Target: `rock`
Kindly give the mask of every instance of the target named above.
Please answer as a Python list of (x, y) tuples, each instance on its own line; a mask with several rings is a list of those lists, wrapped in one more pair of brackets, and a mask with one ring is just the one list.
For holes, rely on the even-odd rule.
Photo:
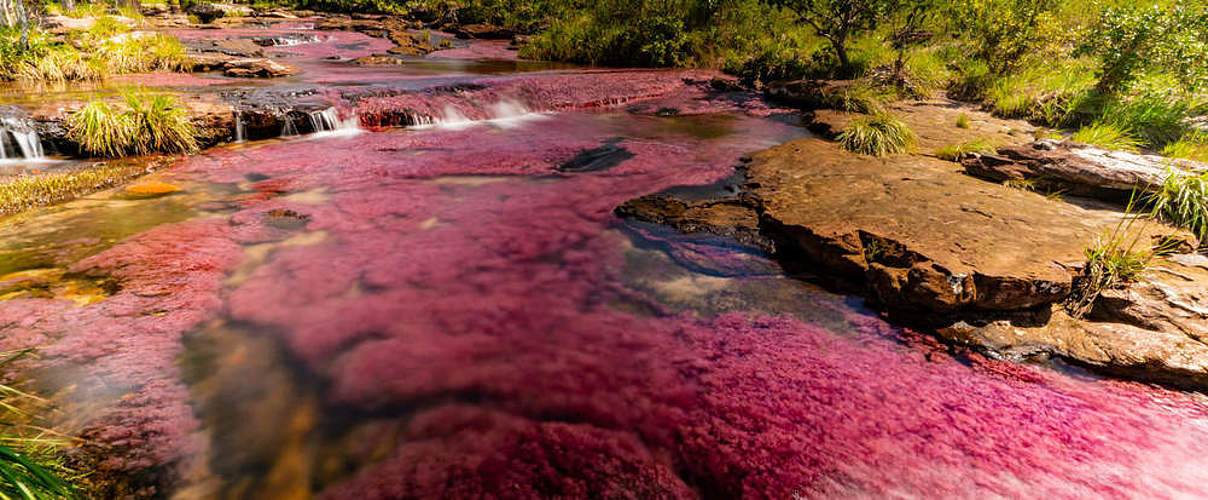
[(1146, 329), (1126, 324), (1086, 322), (1073, 319), (1059, 309), (1042, 311), (1044, 321), (1016, 324), (1008, 320), (999, 320), (976, 326), (963, 322), (936, 330), (939, 335), (953, 342), (993, 353), (1000, 358), (1018, 361), (1037, 358), (1057, 357), (1098, 371), (1147, 381), (1202, 388), (1208, 385), (1208, 345), (1185, 334)]
[(456, 27), (452, 31), (458, 38), (467, 39), (512, 39), (516, 34), (514, 30), (508, 28), (486, 24), (470, 24)]
[(202, 72), (223, 69), (227, 63), (239, 59), (235, 57), (218, 53), (205, 53), (201, 54), (189, 54), (189, 64), (194, 72)]
[(1197, 254), (1174, 255), (1156, 263), (1139, 278), (1136, 283), (1103, 291), (1089, 316), (1095, 320), (1123, 323), (1158, 332), (1186, 337), (1197, 342), (1208, 343), (1208, 257)]
[(1108, 150), (1076, 143), (1041, 140), (1029, 144), (1000, 148), (997, 154), (965, 159), (962, 163), (969, 174), (996, 181), (1027, 180), (1037, 183), (1050, 190), (1061, 190), (1069, 194), (1113, 200), (1126, 200), (1133, 192), (1150, 190), (1161, 185), (1171, 165), (1194, 171), (1208, 171), (1208, 165), (1186, 160), (1174, 160), (1160, 156)]
[(287, 76), (296, 74), (299, 70), (293, 66), (276, 62), (269, 59), (256, 58), (230, 60), (224, 64), (224, 75), (231, 77), (258, 78), (266, 78)]
[(140, 183), (128, 186), (122, 191), (123, 197), (128, 198), (139, 199), (154, 198), (181, 191), (183, 189), (178, 186), (158, 181), (146, 181)]
[(251, 15), (253, 12), (251, 8), (246, 6), (223, 3), (214, 3), (207, 2), (200, 3), (188, 9), (189, 13), (197, 16), (200, 21), (204, 23), (209, 23), (219, 18), (226, 17), (239, 17)]
[(165, 15), (171, 12), (171, 8), (167, 4), (161, 3), (152, 3), (150, 4), (142, 4), (139, 6), (140, 12), (143, 16), (152, 17)]
[(405, 61), (400, 58), (392, 56), (388, 54), (374, 54), (370, 56), (366, 56), (354, 59), (353, 62), (359, 65), (400, 65), (405, 64)]
[(771, 82), (764, 87), (764, 95), (771, 100), (809, 109), (832, 108), (839, 106), (842, 94), (856, 82), (850, 80), (796, 80), (792, 81), (785, 81)]

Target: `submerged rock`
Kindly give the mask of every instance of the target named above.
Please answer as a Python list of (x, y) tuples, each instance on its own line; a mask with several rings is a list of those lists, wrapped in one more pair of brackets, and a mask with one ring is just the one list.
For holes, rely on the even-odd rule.
[(125, 187), (122, 193), (124, 197), (128, 198), (141, 199), (158, 197), (181, 191), (183, 189), (178, 186), (160, 181), (145, 181)]
[(238, 59), (225, 62), (223, 66), (225, 75), (231, 77), (258, 78), (268, 78), (294, 75), (299, 71), (296, 67), (267, 59), (247, 58), (249, 59)]

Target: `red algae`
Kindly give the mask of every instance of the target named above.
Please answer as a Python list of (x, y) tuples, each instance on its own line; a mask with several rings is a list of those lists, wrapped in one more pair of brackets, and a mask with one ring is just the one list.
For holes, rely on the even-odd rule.
[(472, 60), (519, 60), (518, 51), (511, 47), (511, 42), (506, 40), (476, 40), (470, 42), (464, 47), (441, 50), (430, 53), (427, 57), (449, 59)]
[[(184, 336), (203, 335), (210, 320), (234, 324), (274, 343), (323, 410), (313, 440), (335, 440), (367, 420), (394, 422), (398, 433), (381, 439), (385, 453), (301, 482), (326, 498), (599, 497), (1177, 497), (1203, 494), (1208, 474), (1196, 461), (1208, 452), (1208, 418), (1201, 402), (1186, 394), (1137, 384), (1080, 378), (1045, 369), (950, 354), (930, 338), (893, 327), (851, 305), (826, 311), (843, 332), (788, 314), (667, 312), (624, 280), (630, 243), (613, 214), (614, 207), (633, 197), (679, 185), (704, 185), (726, 177), (744, 154), (803, 133), (767, 117), (784, 112), (756, 101), (708, 90), (709, 72), (633, 71), (496, 79), (463, 89), (362, 99), (356, 109), (368, 124), (391, 125), (404, 112), (448, 118), (450, 106), (469, 121), (500, 118), (491, 106), (511, 99), (541, 113), (602, 107), (601, 112), (554, 113), (523, 123), (484, 122), (458, 129), (393, 130), (214, 151), (183, 161), (166, 180), (175, 183), (210, 183), (239, 189), (211, 216), (155, 227), (75, 264), (71, 272), (112, 283), (113, 295), (86, 307), (62, 300), (25, 299), (0, 302), (3, 346), (49, 345), (43, 367), (74, 397), (101, 408), (85, 415), (88, 439), (108, 447), (109, 470), (133, 474), (178, 465), (191, 458), (235, 460), (205, 448), (258, 446), (214, 434), (207, 446), (190, 406), (259, 402), (211, 400), (185, 386), (176, 364)], [(673, 258), (694, 260), (728, 280), (781, 279), (751, 250), (664, 239)], [(558, 167), (582, 153), (607, 146), (627, 153), (599, 171), (561, 172)], [(168, 476), (155, 484), (165, 496), (181, 483)]]

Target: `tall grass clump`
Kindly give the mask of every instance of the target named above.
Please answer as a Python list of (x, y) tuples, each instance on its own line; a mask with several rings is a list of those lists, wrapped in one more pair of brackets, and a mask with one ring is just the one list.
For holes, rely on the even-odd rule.
[(1168, 168), (1162, 185), (1155, 192), (1145, 195), (1145, 201), (1151, 208), (1154, 215), (1176, 226), (1189, 230), (1202, 242), (1208, 238), (1208, 172), (1196, 174), (1189, 173), (1176, 168)]
[(892, 115), (886, 112), (879, 112), (872, 115), (855, 119), (847, 129), (839, 135), (837, 139), (843, 148), (854, 153), (870, 155), (880, 157), (907, 152), (912, 147), (916, 140), (915, 134), (908, 126)]
[(116, 104), (100, 99), (94, 99), (72, 115), (69, 121), (69, 136), (80, 144), (82, 151), (99, 156), (120, 156), (128, 154), (145, 154), (153, 152), (174, 153), (186, 153), (195, 151), (199, 148), (196, 139), (197, 131), (186, 111), (178, 106), (175, 97), (165, 94), (128, 90), (123, 93), (122, 103)]
[(1198, 130), (1186, 134), (1177, 141), (1168, 144), (1162, 149), (1162, 154), (1172, 158), (1185, 159), (1204, 162), (1208, 162), (1208, 131)]
[(959, 161), (972, 154), (993, 154), (997, 151), (994, 145), (984, 139), (979, 138), (961, 143), (948, 145), (935, 151), (935, 156), (940, 159), (948, 161)]
[[(32, 429), (26, 432), (30, 418), (26, 402), (44, 403), (41, 399), (6, 385), (0, 385), (0, 408), (6, 415), (5, 429), (0, 432), (0, 498), (30, 500), (57, 499), (73, 499), (78, 497), (75, 490), (69, 482), (60, 477), (59, 473), (68, 471), (57, 463), (59, 448), (66, 444), (66, 440), (46, 436), (46, 430)], [(31, 352), (27, 349), (6, 355), (0, 362), (1, 368)]]
[(1125, 126), (1103, 122), (1099, 122), (1081, 128), (1069, 138), (1073, 141), (1098, 146), (1109, 149), (1135, 151), (1142, 145), (1142, 141), (1135, 136), (1133, 131)]
[[(1090, 311), (1103, 291), (1121, 284), (1133, 281), (1156, 260), (1172, 251), (1175, 242), (1168, 240), (1156, 244), (1148, 239), (1145, 229), (1151, 219), (1144, 215), (1134, 214), (1135, 198), (1127, 206), (1126, 213), (1114, 229), (1107, 230), (1092, 243), (1084, 247), (1086, 264), (1075, 282), (1066, 306), (1071, 315), (1080, 318)], [(1139, 220), (1145, 220), (1139, 227), (1135, 222)]]

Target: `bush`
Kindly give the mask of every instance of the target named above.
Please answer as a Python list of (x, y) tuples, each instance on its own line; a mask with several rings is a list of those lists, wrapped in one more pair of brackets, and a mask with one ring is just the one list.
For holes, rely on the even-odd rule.
[(69, 136), (80, 144), (82, 150), (88, 153), (101, 156), (121, 156), (127, 154), (145, 154), (153, 152), (174, 153), (186, 153), (196, 151), (198, 147), (196, 139), (197, 132), (185, 110), (177, 107), (175, 98), (165, 94), (153, 94), (144, 92), (126, 91), (123, 96), (123, 105), (116, 105), (97, 98), (89, 102), (69, 118)]
[(848, 128), (838, 136), (838, 141), (843, 148), (854, 153), (870, 155), (880, 157), (907, 152), (915, 144), (916, 136), (911, 129), (895, 117), (888, 113), (883, 112), (855, 119)]

